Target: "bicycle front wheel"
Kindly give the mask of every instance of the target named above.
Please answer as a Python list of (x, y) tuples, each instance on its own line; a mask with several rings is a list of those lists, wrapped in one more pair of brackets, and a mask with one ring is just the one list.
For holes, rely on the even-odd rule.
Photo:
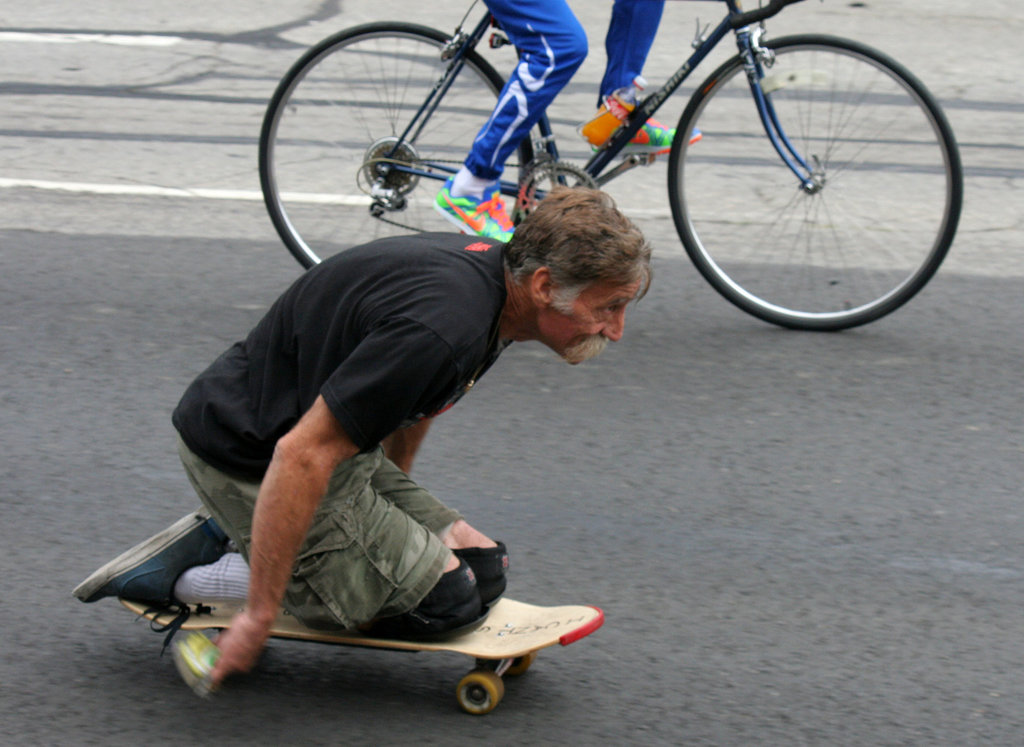
[(791, 328), (833, 331), (867, 323), (894, 311), (917, 293), (935, 273), (953, 241), (962, 203), (962, 172), (954, 136), (938, 104), (920, 82), (900, 64), (867, 46), (834, 37), (804, 34), (761, 43), (775, 55), (758, 84), (769, 99), (782, 132), (813, 171), (814, 186), (804, 185), (783, 161), (768, 139), (739, 56), (725, 62), (700, 86), (680, 118), (679, 133), (700, 129), (703, 138), (690, 145), (688, 137), (677, 137), (669, 161), (669, 195), (675, 223), (689, 257), (712, 286), (738, 307), (764, 320)]
[[(396, 22), (369, 24), (340, 32), (315, 45), (296, 62), (279, 84), (265, 115), (259, 145), (259, 168), (264, 199), (273, 224), (292, 254), (307, 268), (346, 248), (384, 236), (424, 230), (447, 230), (451, 225), (432, 208), (445, 179), (460, 167), (478, 130), (488, 120), (504, 81), (491, 65), (473, 50), (465, 56), (463, 67), (432, 108), (420, 113), (432, 88), (441, 81), (452, 62), (443, 60), (440, 53), (449, 36), (425, 26)], [(520, 147), (521, 164), (529, 162), (532, 145), (525, 141)], [(419, 111), (420, 117), (410, 130), (409, 126)]]

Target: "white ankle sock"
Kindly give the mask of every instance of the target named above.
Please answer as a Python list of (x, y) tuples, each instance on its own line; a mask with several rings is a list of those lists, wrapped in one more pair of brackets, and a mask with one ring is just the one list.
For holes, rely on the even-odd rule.
[(462, 167), (456, 174), (450, 191), (453, 196), (464, 197), (470, 197), (480, 200), (487, 198), (493, 190), (496, 181), (479, 178), (472, 174), (466, 167)]
[(179, 601), (188, 604), (218, 600), (231, 599), (246, 600), (249, 578), (249, 568), (240, 553), (227, 553), (214, 563), (191, 568), (182, 573), (175, 584), (174, 595)]

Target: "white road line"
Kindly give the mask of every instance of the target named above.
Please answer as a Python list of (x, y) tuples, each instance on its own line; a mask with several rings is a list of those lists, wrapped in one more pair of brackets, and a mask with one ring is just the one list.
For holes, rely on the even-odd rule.
[(91, 33), (27, 32), (0, 31), (0, 42), (57, 43), (98, 43), (123, 46), (138, 46), (161, 47), (171, 46), (183, 41), (183, 38), (174, 36)]
[[(0, 177), (0, 189), (34, 189), (96, 195), (156, 197), (248, 201), (263, 201), (262, 192), (251, 190), (196, 188), (174, 188), (146, 185), (106, 184), (6, 178)], [(368, 206), (371, 198), (362, 194), (338, 194), (285, 192), (281, 198), (288, 204), (315, 204), (349, 206)], [(668, 219), (672, 216), (669, 210), (660, 208), (632, 208), (620, 202), (620, 207), (633, 219)]]
[[(150, 185), (135, 185), (64, 182), (30, 179), (13, 179), (0, 177), (0, 189), (36, 189), (84, 194), (210, 199), (223, 200), (262, 201), (262, 192), (249, 190), (198, 188), (173, 188)], [(286, 193), (282, 196), (285, 201), (314, 204), (359, 205), (369, 205), (369, 196), (308, 193)]]

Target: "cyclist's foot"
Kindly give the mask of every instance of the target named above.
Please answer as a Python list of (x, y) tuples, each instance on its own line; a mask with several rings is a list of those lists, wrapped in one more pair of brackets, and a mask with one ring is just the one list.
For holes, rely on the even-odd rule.
[(488, 190), (484, 193), (490, 195), (485, 200), (466, 196), (454, 196), (451, 192), (453, 179), (449, 179), (437, 196), (434, 207), (439, 213), (465, 233), (471, 233), (485, 237), (507, 242), (512, 237), (514, 230), (513, 224), (506, 211), (504, 203), (496, 187)]
[[(653, 119), (649, 119), (626, 146), (621, 151), (622, 155), (640, 154), (655, 155), (661, 155), (669, 152), (676, 133), (674, 128), (670, 129)], [(694, 129), (690, 141), (691, 145), (702, 138), (702, 134), (699, 129)]]
[(671, 147), (676, 131), (665, 126), (653, 119), (649, 119), (626, 146), (622, 150), (622, 155), (637, 154), (652, 154), (657, 155), (668, 153)]

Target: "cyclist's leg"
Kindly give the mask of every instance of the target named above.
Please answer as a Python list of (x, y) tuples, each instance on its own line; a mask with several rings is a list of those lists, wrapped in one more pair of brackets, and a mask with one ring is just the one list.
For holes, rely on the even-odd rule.
[(659, 26), (664, 6), (664, 0), (615, 0), (605, 43), (607, 59), (605, 72), (599, 91), (600, 97), (598, 103), (615, 90), (627, 86), (641, 73)]
[(588, 49), (585, 31), (564, 0), (486, 0), (487, 6), (520, 53), (520, 60), (502, 92), (494, 112), (477, 136), (466, 162), (467, 169), (476, 177), (493, 181), (500, 177), (504, 163), (585, 59)]
[[(615, 90), (630, 85), (642, 71), (660, 23), (664, 6), (664, 0), (615, 0), (605, 43), (607, 59), (605, 73), (600, 86), (598, 105)], [(675, 131), (652, 119), (648, 121), (623, 152), (668, 153)]]
[(494, 111), (474, 140), (471, 150), (459, 172), (445, 183), (436, 200), (436, 209), (448, 220), (462, 230), (504, 241), (512, 237), (513, 227), (497, 187), (506, 160), (518, 147), (555, 97), (573, 75), (586, 56), (588, 49), (585, 31), (564, 0), (485, 0), (488, 8), (519, 52), (520, 60), (501, 93)]

